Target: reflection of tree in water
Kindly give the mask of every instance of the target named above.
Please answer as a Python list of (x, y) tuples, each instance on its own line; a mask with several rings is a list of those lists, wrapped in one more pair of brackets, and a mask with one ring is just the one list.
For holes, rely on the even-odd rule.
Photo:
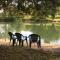
[(23, 25), (22, 19), (20, 19), (16, 18), (15, 22), (14, 22), (9, 25), (8, 30), (13, 31), (15, 31), (20, 32), (24, 27), (24, 23)]
[(3, 33), (5, 34), (0, 34), (5, 36), (8, 37), (8, 31), (15, 32), (20, 32), (23, 28), (24, 30), (24, 25), (22, 21), (22, 19), (16, 18), (17, 19), (13, 22), (8, 24), (8, 27), (6, 23), (6, 28), (4, 24), (3, 28), (2, 26), (3, 30), (7, 30)]
[(41, 23), (39, 27), (39, 32), (42, 38), (45, 38), (46, 30), (46, 25)]
[(36, 24), (32, 25), (28, 26), (29, 27), (26, 26), (28, 29), (34, 33), (36, 33), (40, 35), (41, 37), (42, 38), (46, 41), (44, 42), (49, 42), (53, 40), (58, 40), (59, 36), (58, 32), (59, 34), (59, 32), (56, 28), (54, 24), (50, 25), (46, 25), (41, 23), (40, 25), (34, 25)]
[(33, 26), (32, 24), (31, 31), (34, 33), (39, 34), (39, 26), (38, 26), (34, 24)]
[[(22, 20), (18, 20), (18, 22), (14, 22), (12, 25), (12, 23), (8, 25), (7, 29), (8, 27), (8, 31), (12, 31), (16, 30), (16, 32), (20, 32), (20, 31), (25, 29), (25, 30), (29, 31), (33, 31), (32, 32), (40, 35), (41, 37), (42, 38), (46, 41), (44, 42), (49, 42), (53, 40), (58, 40), (59, 36), (59, 32), (55, 25), (54, 24), (50, 25), (47, 25), (46, 23), (46, 25), (42, 23), (40, 23), (40, 25), (33, 24), (29, 25), (25, 25), (20, 21)], [(25, 26), (25, 27), (24, 28), (24, 26)]]
[(47, 43), (48, 42), (54, 40), (58, 40), (59, 37), (58, 36), (59, 34), (57, 33), (59, 33), (56, 29), (55, 25), (53, 23), (51, 26), (47, 26), (48, 28), (46, 31), (45, 38)]
[[(19, 31), (21, 29), (21, 25), (22, 25), (21, 21), (17, 20), (17, 22), (15, 22), (12, 26), (13, 29), (17, 31)], [(13, 27), (14, 27), (15, 28), (13, 28)]]

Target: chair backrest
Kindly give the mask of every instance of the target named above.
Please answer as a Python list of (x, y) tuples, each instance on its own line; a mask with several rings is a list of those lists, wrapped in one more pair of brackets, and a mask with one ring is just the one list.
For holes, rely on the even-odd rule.
[(12, 40), (12, 38), (13, 33), (12, 32), (8, 32), (9, 35)]
[(15, 33), (16, 36), (18, 40), (21, 40), (22, 34), (18, 33)]
[(32, 34), (30, 35), (29, 36), (29, 40), (31, 40), (33, 42), (37, 42), (39, 37), (40, 36), (36, 34)]

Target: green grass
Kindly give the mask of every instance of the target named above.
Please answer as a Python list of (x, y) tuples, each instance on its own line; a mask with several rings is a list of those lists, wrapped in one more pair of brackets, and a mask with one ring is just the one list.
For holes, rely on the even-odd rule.
[(60, 60), (60, 53), (53, 53), (49, 51), (45, 51), (42, 49), (34, 49), (25, 47), (13, 46), (0, 46), (0, 60)]

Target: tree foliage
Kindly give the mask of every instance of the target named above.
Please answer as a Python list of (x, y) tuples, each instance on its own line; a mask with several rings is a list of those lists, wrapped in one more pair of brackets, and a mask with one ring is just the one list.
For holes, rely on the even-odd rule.
[[(46, 17), (51, 16), (53, 18), (54, 18), (57, 11), (57, 7), (60, 7), (60, 0), (0, 0), (0, 9), (4, 9), (4, 14), (8, 14), (7, 15), (8, 16), (17, 16), (18, 17), (28, 14), (32, 16), (34, 17), (32, 18), (38, 19), (42, 18), (40, 19), (46, 19)], [(8, 12), (9, 13), (7, 13), (7, 12)], [(5, 15), (5, 16), (6, 16), (6, 15)]]

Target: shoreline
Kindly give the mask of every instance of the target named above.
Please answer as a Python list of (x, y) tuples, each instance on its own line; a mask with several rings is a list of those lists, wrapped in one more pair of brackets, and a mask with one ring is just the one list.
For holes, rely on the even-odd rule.
[[(60, 45), (51, 44), (47, 43), (43, 43), (45, 44), (42, 44), (41, 49), (43, 49), (45, 51), (49, 51), (60, 52)], [(7, 38), (5, 42), (5, 39), (0, 39), (0, 46), (12, 46), (12, 41), (10, 44), (10, 42)], [(32, 44), (32, 49), (39, 49), (41, 48), (37, 48), (37, 44), (35, 43), (36, 44)], [(25, 44), (24, 47), (26, 47), (26, 44), (24, 43)]]

